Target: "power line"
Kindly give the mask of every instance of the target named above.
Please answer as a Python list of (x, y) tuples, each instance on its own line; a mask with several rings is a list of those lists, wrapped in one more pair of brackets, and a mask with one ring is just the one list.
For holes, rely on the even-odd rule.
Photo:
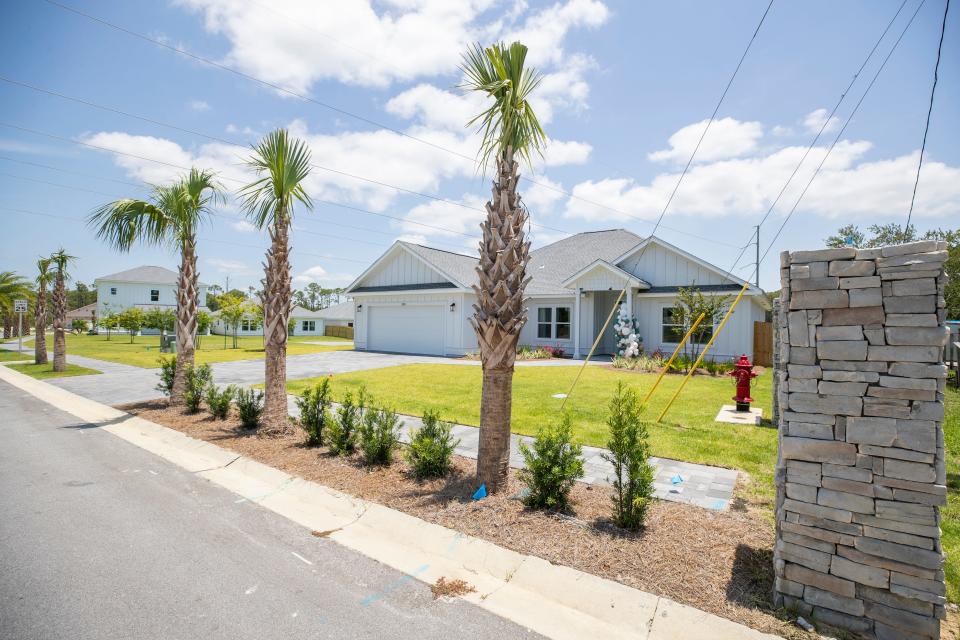
[[(366, 117), (318, 100), (306, 95), (254, 76), (138, 32), (126, 28), (53, 0), (44, 0), (49, 4), (104, 26), (190, 58), (216, 68), (239, 76), (249, 80), (360, 121), (475, 163), (476, 159), (459, 152)], [(532, 184), (563, 193), (567, 197), (611, 211), (646, 224), (651, 224), (648, 220), (598, 202), (590, 200), (526, 176), (520, 176)], [(716, 245), (716, 240), (699, 236), (677, 229), (670, 229), (675, 232), (696, 237)], [(531, 222), (532, 225), (563, 233), (571, 232)], [(447, 201), (453, 204), (461, 205), (452, 201)], [(773, 0), (767, 8), (768, 12)], [(660, 225), (654, 225), (655, 230)]]
[[(829, 114), (824, 120), (820, 128), (806, 149), (801, 158), (756, 226), (758, 237), (760, 228), (766, 222), (820, 138), (830, 124), (839, 108), (869, 62), (906, 5), (907, 0), (903, 1), (876, 41), (858, 69), (853, 75)], [(733, 272), (744, 255), (746, 248), (751, 245), (749, 243), (743, 247), (729, 270), (728, 275)], [(758, 256), (756, 267), (759, 279), (759, 266), (760, 260)], [(759, 239), (757, 245), (759, 251)]]
[(898, 47), (904, 36), (923, 6), (926, 0), (922, 0), (879, 67), (873, 77), (844, 123), (840, 130), (812, 175), (761, 257), (760, 262), (764, 260), (794, 213), (811, 185), (819, 173), (849, 124), (873, 86), (889, 60)]
[(915, 182), (912, 193), (905, 231), (905, 233), (909, 232), (915, 201), (927, 140), (935, 94), (938, 80), (938, 71), (940, 62), (946, 22), (950, 4), (950, 0), (946, 0), (945, 5), (944, 13), (941, 25), (940, 35), (929, 102), (917, 171)]

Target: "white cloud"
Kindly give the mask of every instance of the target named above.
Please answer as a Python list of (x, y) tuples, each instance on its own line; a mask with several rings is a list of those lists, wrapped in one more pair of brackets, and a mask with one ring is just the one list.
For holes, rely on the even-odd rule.
[[(838, 143), (797, 209), (797, 215), (805, 213), (831, 218), (859, 218), (875, 220), (879, 217), (904, 214), (908, 206), (918, 157), (917, 152), (883, 160), (865, 161), (865, 155), (872, 147), (871, 142), (842, 140)], [(756, 153), (753, 157), (723, 159), (694, 165), (687, 174), (670, 208), (670, 213), (703, 216), (757, 216), (765, 213), (806, 150), (806, 146), (788, 146)], [(630, 179), (614, 178), (583, 181), (572, 188), (573, 195), (650, 220), (659, 215), (679, 177), (678, 173), (659, 174), (647, 184)], [(960, 168), (931, 160), (924, 164), (914, 216), (931, 218), (955, 215), (960, 208)], [(775, 211), (784, 215), (794, 204), (827, 150), (825, 145), (814, 149), (780, 200)], [(626, 219), (623, 215), (609, 209), (571, 199), (566, 202), (565, 217), (593, 221)]]
[(771, 133), (776, 136), (787, 136), (795, 134), (792, 128), (780, 125), (776, 125), (771, 129)]
[(410, 120), (415, 120), (421, 124), (435, 128), (459, 132), (466, 131), (468, 122), (484, 109), (486, 98), (478, 92), (458, 93), (444, 90), (429, 84), (420, 84), (393, 97), (386, 105), (386, 110), (394, 115)]
[(541, 216), (552, 212), (557, 204), (566, 197), (562, 190), (562, 184), (553, 181), (543, 175), (536, 175), (531, 178), (536, 182), (524, 184), (521, 194), (522, 200), (526, 205), (531, 215), (535, 219)]
[(543, 163), (547, 166), (574, 165), (581, 165), (586, 163), (589, 157), (593, 147), (589, 144), (584, 142), (570, 141), (561, 141), (550, 139), (544, 150), (544, 154)]
[[(478, 237), (480, 236), (479, 224), (485, 219), (484, 199), (474, 194), (464, 194), (458, 202), (464, 207), (444, 201), (432, 201), (413, 207), (404, 217), (405, 221), (399, 225), (405, 234), (421, 237), (425, 235), (447, 238), (454, 237), (461, 238), (463, 233)], [(425, 227), (415, 223), (421, 223), (443, 227), (449, 231)]]
[(245, 276), (254, 275), (257, 271), (244, 262), (233, 260), (217, 258), (207, 258), (205, 262), (216, 269), (217, 273), (224, 273), (239, 276)]
[(192, 100), (188, 105), (190, 109), (198, 112), (202, 112), (209, 111), (211, 107), (206, 101), (200, 100)]
[(260, 231), (256, 226), (245, 220), (237, 220), (230, 223), (231, 228), (236, 231), (242, 233), (259, 233)]
[(803, 120), (803, 124), (807, 131), (815, 134), (820, 132), (822, 126), (824, 133), (835, 131), (840, 123), (840, 119), (835, 116), (827, 118), (828, 113), (825, 108), (819, 108), (807, 114)]
[(322, 285), (330, 287), (348, 284), (354, 280), (355, 276), (344, 273), (337, 273), (331, 274), (325, 268), (320, 265), (315, 265), (304, 270), (293, 278), (293, 283), (303, 286), (315, 282)]
[[(756, 150), (758, 140), (763, 136), (763, 128), (760, 122), (742, 122), (730, 117), (726, 117), (714, 121), (699, 147), (694, 162), (706, 162), (743, 156)], [(648, 154), (649, 159), (656, 162), (667, 161), (686, 163), (710, 120), (704, 120), (682, 128), (669, 137), (668, 141), (670, 148)]]

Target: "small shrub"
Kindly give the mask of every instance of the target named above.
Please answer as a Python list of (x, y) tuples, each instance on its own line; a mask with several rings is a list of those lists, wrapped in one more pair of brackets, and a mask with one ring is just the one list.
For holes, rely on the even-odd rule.
[(231, 402), (236, 392), (236, 386), (230, 385), (221, 390), (214, 384), (210, 384), (207, 389), (205, 400), (210, 412), (215, 419), (222, 420), (226, 419), (229, 413)]
[(167, 358), (163, 357), (157, 359), (160, 366), (160, 382), (154, 387), (168, 397), (172, 394), (176, 365), (176, 355)]
[(461, 441), (452, 435), (452, 427), (450, 423), (441, 421), (437, 412), (429, 410), (422, 417), (423, 426), (418, 429), (410, 429), (411, 442), (406, 452), (406, 457), (413, 470), (415, 477), (419, 479), (445, 476), (451, 469), (453, 452)]
[(336, 411), (336, 416), (329, 426), (329, 445), (332, 452), (338, 455), (347, 455), (353, 452), (356, 444), (357, 430), (362, 420), (367, 398), (365, 388), (361, 387), (356, 401), (350, 391), (346, 393), (339, 407)]
[(607, 420), (610, 436), (607, 446), (610, 451), (602, 456), (613, 466), (614, 473), (613, 484), (614, 492), (612, 496), (614, 522), (620, 526), (635, 531), (642, 527), (648, 507), (654, 492), (653, 482), (654, 476), (653, 469), (649, 463), (648, 432), (641, 419), (642, 406), (637, 394), (633, 389), (625, 387), (620, 380), (610, 402)]
[(391, 465), (394, 451), (399, 442), (399, 430), (402, 425), (395, 411), (383, 408), (367, 410), (358, 428), (359, 446), (368, 465)]
[(563, 510), (567, 507), (569, 493), (577, 479), (584, 475), (583, 461), (580, 457), (582, 450), (581, 445), (572, 442), (572, 428), (569, 414), (564, 414), (559, 425), (543, 427), (539, 429), (532, 447), (521, 441), (520, 450), (525, 462), (525, 469), (521, 470), (519, 475), (529, 488), (529, 494), (524, 500), (528, 507)]
[(545, 346), (541, 348), (548, 354), (547, 357), (550, 358), (561, 358), (565, 355), (565, 350), (559, 346)]
[(264, 392), (242, 387), (236, 390), (235, 400), (242, 427), (246, 429), (254, 429), (259, 426), (259, 422), (263, 409), (263, 393)]
[(330, 412), (331, 401), (330, 401), (329, 378), (324, 378), (323, 380), (311, 388), (307, 388), (295, 401), (300, 413), (300, 423), (307, 435), (306, 446), (323, 446), (325, 433), (328, 429), (332, 419)]
[(212, 382), (212, 372), (211, 368), (207, 363), (199, 366), (186, 366), (184, 373), (185, 386), (184, 391), (184, 400), (188, 413), (195, 413), (199, 411), (201, 402), (207, 388)]

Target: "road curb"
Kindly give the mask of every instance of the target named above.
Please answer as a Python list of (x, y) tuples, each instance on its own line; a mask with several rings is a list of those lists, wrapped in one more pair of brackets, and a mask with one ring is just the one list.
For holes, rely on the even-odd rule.
[(440, 577), (464, 580), (477, 590), (463, 599), (545, 636), (558, 639), (593, 637), (665, 640), (707, 637), (728, 640), (756, 640), (776, 638), (714, 615), (580, 571), (517, 552), (286, 473), (207, 442), (201, 441), (0, 366), (0, 379), (33, 396), (175, 464), (299, 524), (339, 544), (432, 585)]

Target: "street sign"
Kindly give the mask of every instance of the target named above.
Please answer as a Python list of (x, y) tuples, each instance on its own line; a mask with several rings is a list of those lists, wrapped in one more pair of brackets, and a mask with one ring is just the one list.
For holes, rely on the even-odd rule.
[(18, 353), (22, 352), (23, 317), (23, 315), (27, 313), (28, 309), (28, 300), (24, 299), (14, 299), (14, 312), (18, 314)]
[(28, 309), (28, 300), (24, 299), (15, 299), (14, 302), (14, 313), (27, 313)]

